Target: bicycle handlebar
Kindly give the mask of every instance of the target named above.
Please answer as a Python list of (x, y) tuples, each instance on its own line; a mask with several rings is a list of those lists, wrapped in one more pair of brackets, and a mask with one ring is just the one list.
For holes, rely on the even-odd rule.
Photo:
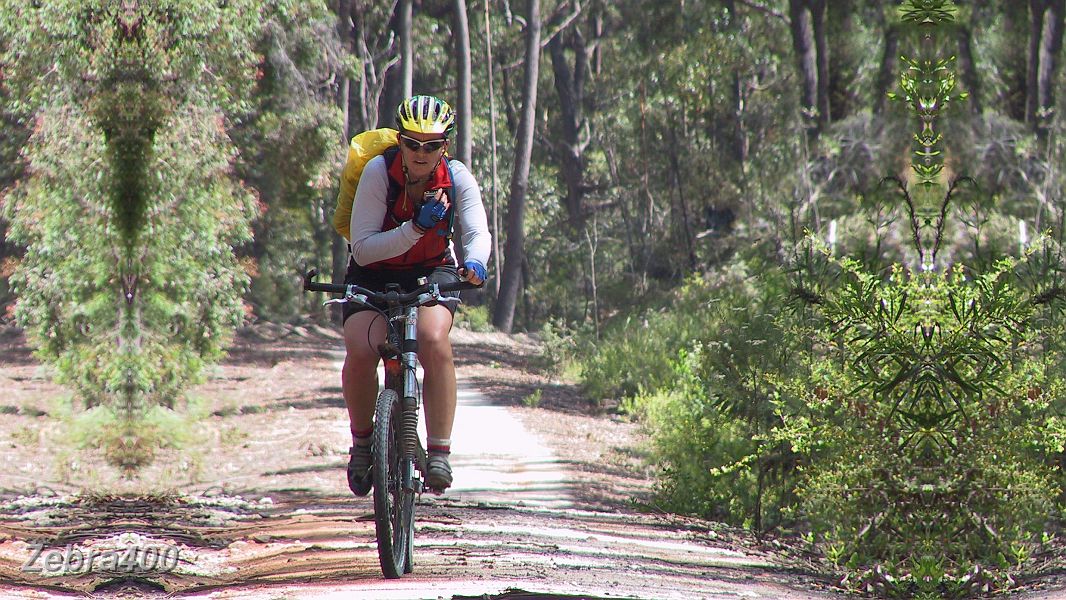
[(354, 284), (328, 284), (312, 281), (318, 273), (316, 269), (311, 269), (304, 276), (304, 290), (309, 291), (344, 294), (347, 298), (357, 295), (364, 295), (371, 302), (390, 304), (395, 303), (403, 305), (410, 304), (418, 300), (420, 296), (430, 291), (436, 284), (440, 293), (480, 288), (482, 285), (476, 285), (466, 280), (442, 284), (426, 283), (407, 293), (402, 293), (393, 291), (381, 292), (370, 290)]

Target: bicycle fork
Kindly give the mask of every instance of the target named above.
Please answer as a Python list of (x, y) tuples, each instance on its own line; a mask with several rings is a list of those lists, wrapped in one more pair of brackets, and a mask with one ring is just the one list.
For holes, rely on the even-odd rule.
[(403, 372), (402, 417), (400, 432), (403, 462), (404, 466), (403, 479), (405, 491), (422, 492), (422, 481), (414, 476), (414, 466), (418, 465), (420, 470), (424, 471), (420, 449), (421, 445), (418, 434), (419, 411), (417, 369), (417, 318), (418, 308), (413, 306), (407, 308), (400, 360)]

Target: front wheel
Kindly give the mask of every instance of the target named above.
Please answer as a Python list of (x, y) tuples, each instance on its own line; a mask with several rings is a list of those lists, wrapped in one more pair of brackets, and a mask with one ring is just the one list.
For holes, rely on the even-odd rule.
[(413, 547), (414, 490), (411, 485), (413, 477), (413, 464), (403, 459), (401, 442), (402, 408), (399, 396), (395, 390), (385, 389), (377, 398), (373, 443), (373, 480), (375, 517), (378, 552), (383, 573), (386, 578), (399, 578), (404, 572), (410, 572), (409, 562)]

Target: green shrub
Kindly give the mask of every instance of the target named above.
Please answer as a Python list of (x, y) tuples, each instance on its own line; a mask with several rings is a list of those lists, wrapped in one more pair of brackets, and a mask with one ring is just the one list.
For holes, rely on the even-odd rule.
[[(581, 379), (582, 362), (592, 351), (595, 342), (594, 338), (595, 334), (592, 324), (574, 327), (559, 319), (549, 319), (543, 325), (538, 335), (540, 352), (537, 361), (539, 368), (554, 375), (561, 375), (568, 379)], [(591, 397), (594, 402), (599, 402), (600, 397)]]
[[(811, 377), (792, 382), (802, 405), (777, 407), (784, 424), (772, 436), (810, 458), (797, 489), (799, 508), (825, 546), (838, 548), (847, 566), (858, 570), (883, 568), (896, 573), (897, 585), (883, 593), (908, 597), (931, 590), (944, 594), (960, 585), (973, 569), (1007, 570), (1031, 550), (1060, 490), (1046, 464), (1063, 443), (1062, 384), (1047, 377), (1054, 353), (1048, 353), (1044, 334), (1034, 327), (1038, 315), (1055, 294), (1032, 295), (1021, 288), (1014, 260), (1003, 260), (990, 272), (967, 278), (962, 269), (914, 272), (899, 266), (883, 281), (847, 259), (838, 262), (842, 274), (836, 285), (810, 297), (829, 326), (818, 337), (825, 350), (811, 355)], [(913, 576), (916, 565), (927, 564), (931, 555), (939, 558), (938, 581), (929, 583)]]
[(583, 383), (592, 397), (622, 397), (622, 410), (645, 419), (652, 437), (654, 461), (662, 465), (658, 502), (671, 510), (702, 515), (763, 530), (780, 524), (792, 500), (791, 489), (799, 457), (786, 442), (768, 439), (765, 435), (781, 423), (774, 404), (784, 400), (790, 389), (783, 385), (802, 362), (794, 356), (802, 344), (794, 332), (796, 316), (787, 310), (787, 280), (783, 272), (757, 263), (739, 263), (708, 278), (693, 278), (677, 291), (670, 309), (642, 312), (639, 326), (634, 326), (635, 316), (611, 326), (582, 364)]
[(608, 324), (599, 340), (588, 342), (592, 345), (582, 354), (582, 380), (587, 394), (594, 398), (623, 399), (670, 389), (673, 385), (675, 362), (681, 350), (701, 341), (714, 343), (716, 332), (723, 324), (732, 320), (734, 309), (740, 309), (761, 293), (756, 274), (765, 267), (739, 262), (710, 277), (694, 276), (673, 292), (667, 305), (635, 311)]
[(583, 363), (581, 372), (584, 389), (589, 397), (599, 400), (632, 397), (644, 392), (651, 393), (669, 385), (671, 361), (675, 356), (678, 344), (685, 336), (686, 330), (684, 320), (672, 312), (652, 312), (630, 317), (609, 332), (596, 344), (593, 353)]
[(1035, 552), (1043, 526), (1061, 489), (1050, 468), (1066, 446), (1062, 414), (1061, 354), (1055, 332), (1062, 290), (1048, 281), (1046, 239), (1025, 260), (1001, 260), (990, 273), (968, 274), (962, 269), (912, 272), (900, 265), (876, 275), (855, 261), (813, 252), (790, 278), (782, 270), (762, 269), (757, 280), (741, 264), (710, 279), (689, 281), (667, 311), (642, 311), (643, 326), (628, 332), (625, 323), (612, 325), (583, 364), (588, 389), (625, 397), (623, 409), (644, 419), (651, 435), (653, 460), (661, 466), (658, 493), (661, 507), (765, 530), (785, 523), (809, 528), (828, 555), (867, 587), (888, 595), (965, 594), (978, 581), (993, 585)]
[[(223, 5), (208, 1), (174, 3), (168, 8), (106, 2), (51, 2), (11, 15), (7, 3), (0, 6), (0, 36), (7, 40), (0, 60), (19, 76), (5, 79), (20, 118), (35, 126), (23, 149), (27, 175), (3, 199), (3, 218), (10, 223), (9, 239), (26, 248), (9, 281), (18, 297), (15, 316), (39, 358), (52, 365), (89, 408), (98, 407), (127, 422), (119, 429), (99, 432), (111, 442), (108, 459), (125, 469), (140, 466), (165, 426), (152, 420), (158, 411), (175, 407), (186, 388), (200, 378), (204, 364), (219, 360), (244, 316), (242, 296), (249, 281), (231, 249), (250, 240), (250, 222), (259, 210), (253, 194), (232, 171), (237, 154), (228, 133), (227, 117), (247, 112), (242, 102), (255, 82), (251, 74), (259, 59), (251, 46), (261, 27), (259, 3), (241, 0)], [(94, 14), (92, 19), (53, 19), (76, 8)], [(119, 24), (137, 22), (138, 35), (125, 35)], [(54, 72), (67, 74), (51, 82), (43, 74)], [(203, 44), (173, 43), (191, 38), (206, 40)], [(85, 423), (105, 426), (93, 416)], [(72, 74), (94, 72), (90, 79)]]
[[(657, 501), (667, 510), (693, 514), (758, 530), (768, 529), (780, 523), (791, 500), (790, 485), (791, 468), (782, 469), (780, 450), (764, 443), (763, 435), (764, 423), (758, 420), (740, 418), (723, 410), (722, 389), (713, 385), (709, 386), (701, 373), (707, 363), (704, 348), (698, 344), (692, 353), (683, 353), (675, 363), (675, 387), (636, 398), (635, 404), (641, 412), (652, 438), (653, 458), (662, 468), (657, 488)], [(792, 457), (787, 453), (785, 463)]]
[(455, 326), (471, 331), (485, 333), (495, 331), (491, 321), (491, 317), (487, 305), (476, 306), (472, 306), (464, 304), (460, 304), (455, 315)]

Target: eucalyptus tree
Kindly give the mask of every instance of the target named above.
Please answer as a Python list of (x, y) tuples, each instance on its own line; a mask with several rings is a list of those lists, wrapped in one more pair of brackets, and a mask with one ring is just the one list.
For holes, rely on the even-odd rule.
[(595, 70), (592, 61), (604, 32), (603, 9), (599, 2), (583, 3), (577, 0), (562, 4), (570, 10), (557, 12), (556, 20), (567, 22), (557, 24), (562, 30), (551, 36), (547, 44), (551, 61), (554, 87), (558, 98), (558, 126), (560, 134), (557, 141), (551, 138), (547, 140), (558, 165), (566, 190), (564, 200), (570, 236), (577, 238), (584, 231), (586, 215), (584, 199), (589, 187), (585, 177), (586, 161), (585, 152), (591, 142), (590, 120), (586, 115), (591, 81)]
[(790, 30), (802, 81), (802, 104), (812, 124), (810, 128), (811, 133), (816, 137), (830, 120), (828, 63), (829, 62), (826, 32), (826, 0), (789, 0)]
[(523, 282), (523, 264), (526, 256), (525, 241), (525, 216), (534, 133), (534, 120), (536, 115), (541, 33), (540, 0), (527, 0), (526, 30), (525, 73), (523, 82), (522, 109), (518, 126), (514, 165), (511, 180), (507, 217), (507, 237), (503, 262), (500, 293), (494, 308), (493, 323), (500, 330), (508, 333), (512, 330), (516, 305)]
[(1066, 0), (1029, 0), (1028, 5), (1030, 25), (1029, 31), (1026, 88), (1026, 121), (1034, 130), (1042, 133), (1046, 132), (1047, 111), (1054, 109), (1054, 75), (1057, 70), (1063, 42), (1064, 22), (1066, 15)]
[(45, 0), (29, 3), (6, 0), (0, 4), (0, 36), (9, 42), (2, 57), (10, 109), (36, 124), (26, 149), (27, 175), (5, 198), (4, 210), (13, 238), (27, 249), (12, 278), (18, 298), (16, 315), (40, 357), (56, 365), (61, 379), (73, 387), (90, 423), (110, 423), (92, 430), (89, 441), (101, 447), (111, 462), (131, 473), (169, 440), (175, 429), (161, 424), (178, 404), (183, 389), (200, 375), (205, 364), (219, 357), (244, 314), (241, 297), (248, 280), (231, 247), (248, 239), (256, 207), (252, 193), (230, 174), (235, 151), (227, 135), (227, 113), (241, 110), (257, 74), (253, 42), (259, 29), (260, 2), (189, 0), (145, 3), (104, 0)]
[(257, 77), (230, 132), (239, 153), (234, 170), (256, 193), (263, 212), (254, 223), (254, 240), (240, 248), (240, 254), (252, 275), (250, 291), (246, 298), (256, 318), (287, 322), (307, 313), (320, 314), (320, 301), (302, 292), (301, 268), (326, 265), (346, 248), (337, 246), (331, 222), (335, 200), (332, 191), (345, 149), (343, 110), (338, 104), (338, 95), (352, 62), (337, 33), (337, 17), (322, 0), (291, 4), (269, 3), (262, 7), (261, 23), (252, 47), (262, 59), (257, 66)]
[(412, 37), (413, 17), (413, 0), (399, 0), (397, 9), (398, 13), (397, 26), (397, 31), (400, 42), (400, 88), (401, 96), (405, 98), (413, 95), (414, 53)]
[[(390, 16), (382, 28), (389, 31), (397, 42), (392, 51), (394, 59), (383, 74), (385, 78), (385, 88), (378, 111), (388, 119), (395, 108), (405, 96), (410, 96), (414, 88), (416, 44), (414, 26), (414, 3), (410, 0), (392, 0), (391, 5)], [(381, 126), (387, 126), (389, 122), (381, 122)], [(399, 68), (390, 68), (395, 64)], [(384, 4), (379, 2), (373, 4)]]
[[(0, 80), (0, 207), (3, 202), (3, 190), (23, 177), (24, 164), (20, 154), (30, 131), (29, 122), (19, 117), (16, 110), (12, 107), (9, 92)], [(9, 278), (14, 261), (22, 254), (22, 250), (8, 235), (9, 226), (0, 209), (0, 320), (7, 321), (10, 317), (9, 311), (13, 309), (14, 299), (10, 292)], [(5, 41), (3, 32), (0, 30), (0, 56), (4, 53)]]
[[(355, 88), (349, 95), (349, 125), (347, 130), (349, 137), (360, 131), (380, 126), (387, 126), (391, 123), (392, 109), (388, 108), (388, 90), (389, 74), (400, 60), (396, 32), (388, 25), (393, 11), (388, 4), (369, 0), (350, 0), (348, 16), (353, 24), (348, 31), (350, 38), (341, 38), (352, 62), (352, 84)], [(338, 18), (345, 19), (346, 15), (342, 12)]]
[(472, 165), (472, 130), (473, 114), (471, 96), (472, 88), (471, 55), (469, 25), (466, 0), (453, 0), (453, 29), (455, 44), (455, 56), (457, 67), (457, 77), (456, 110), (458, 124), (456, 138), (456, 157), (466, 165)]

